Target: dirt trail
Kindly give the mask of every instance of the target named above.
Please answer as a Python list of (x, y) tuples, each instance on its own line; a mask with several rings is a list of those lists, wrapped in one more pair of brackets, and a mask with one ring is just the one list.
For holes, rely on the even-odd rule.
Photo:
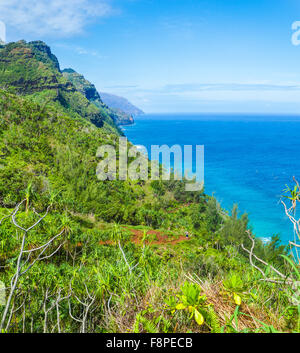
[[(151, 243), (152, 245), (171, 244), (173, 245), (184, 241), (188, 241), (190, 239), (188, 239), (184, 236), (180, 236), (179, 238), (175, 239), (169, 238), (168, 235), (161, 233), (163, 232), (151, 230), (146, 232), (147, 235), (155, 235), (156, 239), (152, 241), (148, 239), (144, 242), (147, 244)], [(145, 232), (134, 229), (128, 229), (133, 235), (132, 239), (133, 243), (137, 244), (141, 244)]]
[[(163, 232), (152, 230), (150, 230), (145, 234), (150, 235), (155, 235), (155, 240), (147, 239), (146, 238), (145, 244), (157, 245), (168, 244), (174, 245), (181, 242), (188, 241), (191, 239), (189, 237), (188, 240), (185, 236), (181, 236), (175, 239), (170, 238), (168, 235), (161, 233)], [(123, 228), (129, 231), (130, 231), (132, 235), (131, 240), (134, 244), (138, 245), (142, 244), (142, 240), (144, 236), (144, 232), (139, 230), (127, 228), (125, 227)], [(102, 245), (110, 245), (114, 244), (114, 242), (110, 240), (106, 241), (100, 241), (99, 244)]]

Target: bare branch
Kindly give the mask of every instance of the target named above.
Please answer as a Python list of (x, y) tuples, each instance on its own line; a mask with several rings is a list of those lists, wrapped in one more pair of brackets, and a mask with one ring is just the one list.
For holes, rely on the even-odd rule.
[(242, 245), (242, 249), (248, 253), (249, 253), (249, 257), (250, 263), (255, 269), (257, 269), (265, 278), (266, 276), (264, 272), (264, 271), (254, 264), (253, 261), (252, 256), (253, 258), (253, 253), (255, 245), (255, 241), (251, 236), (249, 231), (247, 231), (248, 236), (249, 238), (252, 242), (251, 250), (250, 251), (245, 248), (243, 244)]
[[(250, 264), (256, 269), (263, 275), (264, 279), (261, 279), (261, 281), (265, 281), (267, 282), (280, 284), (285, 283), (292, 283), (293, 281), (289, 279), (288, 280), (286, 276), (272, 266), (266, 262), (259, 258), (254, 254), (253, 253), (255, 245), (255, 240), (251, 236), (251, 235), (250, 231), (247, 231), (248, 236), (249, 238), (252, 242), (252, 246), (250, 252), (249, 250), (245, 248), (243, 244), (241, 245), (242, 249), (248, 253), (249, 255)], [(261, 263), (268, 267), (283, 279), (284, 280), (279, 280), (279, 281), (275, 279), (265, 278), (267, 277), (264, 271), (253, 263), (253, 258), (254, 258)]]
[[(41, 217), (33, 225), (26, 229), (18, 224), (16, 220), (16, 216), (19, 211), (21, 206), (27, 200), (24, 200), (19, 203), (11, 214), (2, 218), (0, 224), (1, 224), (3, 220), (11, 217), (11, 219), (16, 228), (20, 229), (23, 233), (20, 250), (17, 258), (16, 269), (14, 274), (11, 279), (10, 286), (10, 291), (8, 297), (7, 302), (5, 306), (0, 325), (0, 332), (3, 330), (8, 314), (10, 306), (16, 290), (20, 277), (28, 271), (39, 261), (49, 258), (59, 251), (59, 250), (63, 244), (62, 244), (53, 252), (47, 256), (42, 256), (49, 247), (59, 236), (63, 234), (64, 228), (61, 232), (51, 239), (45, 244), (37, 248), (29, 250), (25, 250), (25, 246), (28, 232), (29, 232), (41, 223), (42, 221), (48, 214), (50, 207), (48, 207), (46, 213)], [(41, 250), (35, 260), (24, 270), (23, 269), (28, 263), (30, 259), (31, 253)], [(11, 316), (10, 314), (6, 327), (10, 326), (9, 325)], [(24, 262), (23, 257), (26, 254), (28, 254), (27, 258)]]

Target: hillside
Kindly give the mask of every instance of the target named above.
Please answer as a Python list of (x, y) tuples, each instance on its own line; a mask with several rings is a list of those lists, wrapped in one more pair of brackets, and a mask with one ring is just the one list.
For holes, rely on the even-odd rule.
[(26, 96), (30, 96), (37, 102), (50, 104), (65, 113), (71, 114), (74, 118), (83, 119), (90, 121), (100, 128), (104, 125), (109, 125), (114, 129), (116, 129), (115, 123), (107, 110), (101, 107), (97, 107), (93, 104), (69, 81), (65, 78), (60, 70), (59, 64), (56, 57), (52, 54), (50, 49), (45, 43), (38, 41), (30, 42), (20, 41), (15, 43), (10, 43), (4, 46), (0, 46), (0, 87), (5, 88), (13, 88), (16, 93)]
[(101, 92), (100, 94), (103, 101), (106, 104), (111, 108), (125, 112), (127, 114), (134, 116), (143, 115), (144, 113), (142, 110), (136, 107), (132, 104), (125, 98), (117, 96), (112, 94)]
[[(220, 206), (215, 199), (204, 192), (185, 192), (185, 181), (130, 181), (101, 181), (97, 179), (96, 170), (99, 160), (96, 156), (97, 148), (104, 144), (118, 147), (120, 133), (111, 116), (90, 102), (99, 98), (95, 92), (70, 82), (60, 71), (58, 62), (44, 44), (29, 43), (19, 42), (0, 47), (0, 169), (0, 280), (6, 287), (6, 305), (0, 305), (0, 332), (95, 332), (160, 332), (165, 333), (186, 332), (293, 332), (300, 331), (297, 299), (294, 288), (297, 278), (297, 268), (285, 247), (281, 246), (276, 237), (267, 245), (253, 239), (249, 230), (247, 214), (240, 216), (236, 206), (229, 215)], [(188, 230), (190, 238), (184, 237)]]
[(134, 120), (131, 114), (127, 114), (121, 110), (115, 109), (108, 105), (104, 104), (101, 98), (94, 85), (84, 78), (84, 76), (79, 74), (72, 69), (64, 69), (62, 72), (64, 76), (68, 81), (72, 82), (76, 89), (82, 93), (90, 102), (94, 104), (99, 108), (107, 112), (112, 118), (117, 125), (129, 125), (134, 123)]

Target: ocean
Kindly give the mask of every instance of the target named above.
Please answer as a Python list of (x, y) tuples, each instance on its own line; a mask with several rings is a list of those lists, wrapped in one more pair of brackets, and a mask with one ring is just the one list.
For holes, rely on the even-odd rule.
[(293, 186), (293, 176), (300, 178), (300, 159), (298, 158), (300, 149), (300, 116), (266, 115), (225, 114), (149, 114), (135, 118), (135, 125), (122, 128), (129, 140), (136, 145), (144, 145), (150, 151), (150, 145), (204, 145), (205, 151), (205, 192), (216, 197), (223, 208), (230, 212), (234, 204), (238, 205), (241, 214), (246, 212), (249, 216), (250, 224), (255, 235), (267, 241), (274, 235), (279, 235), (281, 240), (284, 244), (293, 239), (293, 228), (285, 215), (280, 199), (287, 184)]

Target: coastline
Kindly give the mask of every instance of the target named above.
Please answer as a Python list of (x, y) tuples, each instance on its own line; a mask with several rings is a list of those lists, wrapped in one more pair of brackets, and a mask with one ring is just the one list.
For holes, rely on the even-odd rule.
[[(246, 212), (249, 216), (249, 222), (254, 234), (265, 242), (269, 242), (273, 235), (279, 234), (282, 243), (286, 245), (293, 236), (292, 227), (279, 202), (282, 190), (285, 188), (285, 184), (292, 178), (295, 165), (290, 167), (285, 163), (286, 153), (279, 160), (280, 154), (270, 160), (273, 146), (270, 142), (270, 134), (277, 134), (281, 125), (285, 126), (285, 134), (289, 131), (289, 121), (285, 121), (283, 116), (279, 115), (272, 120), (269, 115), (267, 121), (260, 120), (249, 122), (241, 120), (234, 123), (235, 128), (228, 128), (232, 118), (227, 114), (223, 115), (223, 120), (203, 120), (203, 115), (198, 119), (195, 113), (192, 121), (189, 114), (182, 115), (178, 114), (174, 121), (171, 115), (162, 114), (159, 120), (159, 114), (152, 115), (148, 114), (137, 118), (135, 124), (130, 126), (126, 126), (123, 131), (132, 143), (148, 147), (152, 144), (166, 144), (171, 146), (177, 143), (181, 145), (186, 143), (195, 144), (205, 142), (205, 169), (206, 193), (217, 198), (223, 209), (227, 210), (229, 215), (234, 204), (238, 204), (241, 214)], [(257, 129), (261, 133), (261, 149), (264, 153), (258, 152), (260, 158), (256, 159), (254, 145), (240, 147), (246, 143), (250, 144), (252, 136)], [(246, 150), (251, 148), (251, 165), (244, 163)], [(300, 126), (300, 115), (292, 123)], [(275, 172), (270, 174), (268, 170), (274, 165)], [(283, 172), (277, 176), (276, 172), (283, 167)], [(268, 153), (266, 164), (262, 158)], [(234, 149), (234, 154), (230, 154), (230, 146)], [(218, 132), (214, 133), (215, 128), (223, 128)], [(200, 132), (199, 126), (206, 127)], [(295, 154), (297, 149), (297, 143), (294, 147)], [(251, 130), (248, 137), (247, 129)], [(160, 131), (159, 137), (155, 131)], [(263, 145), (263, 135), (266, 142)], [(279, 140), (275, 138), (274, 145)], [(238, 164), (241, 159), (241, 168)], [(300, 166), (297, 167), (300, 175)], [(245, 136), (247, 141), (242, 141)], [(268, 189), (267, 183), (271, 184)], [(240, 133), (244, 134), (239, 138)]]

